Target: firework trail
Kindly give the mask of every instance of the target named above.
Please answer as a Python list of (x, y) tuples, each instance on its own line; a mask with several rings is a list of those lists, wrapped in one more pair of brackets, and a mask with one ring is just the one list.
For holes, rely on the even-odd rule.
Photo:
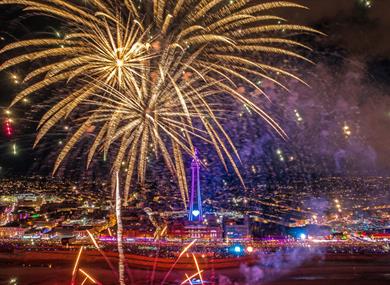
[(93, 283), (95, 284), (102, 285), (102, 283), (100, 283), (100, 282), (96, 280), (85, 271), (84, 270), (80, 268), (79, 271), (87, 278)]
[(75, 285), (76, 275), (77, 270), (79, 265), (79, 262), (83, 248), (82, 246), (81, 246), (75, 262), (75, 264), (72, 272), (72, 276), (71, 285)]
[(196, 241), (196, 239), (195, 239), (185, 247), (183, 249), (180, 253), (178, 257), (176, 259), (172, 266), (171, 266), (169, 270), (164, 277), (161, 283), (161, 285), (163, 285), (170, 274), (184, 253), (186, 253), (193, 245)]
[(125, 279), (124, 268), (125, 259), (123, 245), (123, 228), (121, 216), (121, 201), (120, 192), (119, 179), (119, 175), (120, 174), (116, 173), (116, 185), (115, 200), (116, 198), (115, 208), (117, 223), (117, 239), (118, 251), (119, 259), (118, 263), (119, 277), (119, 283), (122, 285), (126, 284), (125, 283)]
[(87, 230), (87, 232), (93, 243), (96, 248), (103, 257), (109, 266), (112, 272), (118, 277), (117, 275), (118, 275), (114, 267), (111, 262), (106, 255), (102, 249), (101, 251), (101, 249), (97, 243), (95, 239), (89, 230)]

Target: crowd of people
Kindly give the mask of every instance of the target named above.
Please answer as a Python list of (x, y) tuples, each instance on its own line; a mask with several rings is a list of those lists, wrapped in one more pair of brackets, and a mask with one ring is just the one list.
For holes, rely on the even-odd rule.
[[(315, 251), (327, 255), (342, 254), (357, 255), (384, 255), (390, 253), (390, 241), (376, 242), (368, 242), (340, 241), (341, 242), (323, 243), (299, 242), (280, 243), (258, 242), (249, 245), (229, 244), (210, 245), (202, 244), (194, 245), (187, 251), (203, 257), (222, 258), (230, 258), (253, 254), (271, 254), (279, 252), (288, 252), (297, 249), (308, 251)], [(136, 255), (166, 258), (175, 258), (179, 256), (183, 249), (188, 244), (159, 242), (144, 242), (142, 243), (124, 243), (124, 247), (125, 253)], [(7, 240), (0, 240), (0, 253), (13, 253), (27, 251), (47, 252), (54, 251), (78, 251), (80, 244), (66, 245), (57, 242), (47, 241), (35, 241), (27, 240), (23, 241)], [(117, 252), (117, 245), (114, 241), (109, 243), (99, 243), (99, 248), (104, 251), (111, 252)], [(92, 243), (83, 245), (85, 250), (96, 250), (96, 248)]]

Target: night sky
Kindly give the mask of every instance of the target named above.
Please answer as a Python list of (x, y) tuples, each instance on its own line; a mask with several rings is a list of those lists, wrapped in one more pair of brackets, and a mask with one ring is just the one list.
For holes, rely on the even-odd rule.
[[(302, 66), (302, 76), (313, 88), (299, 87), (294, 91), (298, 93), (296, 101), (279, 100), (280, 96), (276, 96), (269, 110), (275, 110), (276, 117), (282, 116), (281, 120), (292, 141), (282, 142), (273, 136), (272, 148), (292, 149), (293, 154), (302, 158), (302, 164), (310, 164), (300, 169), (292, 167), (287, 172), (283, 169), (288, 167), (272, 163), (279, 158), (266, 151), (261, 139), (254, 142), (250, 140), (251, 133), (247, 142), (239, 143), (239, 151), (251, 153), (247, 150), (254, 143), (260, 150), (256, 161), (271, 161), (273, 171), (286, 173), (307, 169), (319, 175), (385, 175), (390, 173), (390, 40), (388, 34), (390, 30), (390, 1), (384, 0), (369, 1), (353, 0), (301, 0), (296, 2), (306, 5), (311, 10), (288, 10), (287, 14), (280, 13), (294, 23), (307, 24), (324, 32), (328, 36), (309, 38), (304, 42), (315, 49), (310, 57), (317, 65), (309, 67)], [(16, 68), (0, 72), (0, 97), (2, 133), (0, 137), (0, 174), (5, 175), (42, 173), (49, 174), (57, 150), (56, 146), (66, 137), (59, 131), (54, 131), (37, 150), (32, 150), (32, 145), (36, 123), (42, 111), (38, 108), (42, 101), (32, 98), (30, 102), (20, 103), (13, 109), (13, 134), (11, 138), (6, 137), (3, 130), (6, 117), (3, 108), (7, 106), (20, 88), (11, 74), (22, 77), (23, 70)], [(42, 34), (61, 31), (61, 25), (54, 20), (41, 17), (26, 18), (19, 8), (0, 6), (0, 47), (19, 39), (29, 38)], [(313, 106), (322, 106), (330, 125), (333, 119), (340, 117), (340, 128), (336, 123), (335, 130), (340, 130), (343, 124), (351, 125), (352, 132), (351, 140), (347, 143), (329, 126), (316, 123), (317, 118), (310, 111), (311, 105), (305, 106), (303, 102), (308, 95)], [(301, 107), (300, 111), (304, 119), (309, 120), (307, 128), (297, 135), (298, 130), (290, 123), (293, 119), (280, 114), (288, 114), (288, 110), (294, 104)], [(325, 132), (334, 145), (329, 147), (314, 139)], [(327, 81), (323, 88), (318, 85), (318, 80)], [(39, 98), (56, 95), (48, 92)], [(0, 63), (6, 60), (5, 55), (0, 55)], [(257, 163), (248, 161), (248, 166)], [(342, 166), (343, 160), (350, 161)], [(14, 144), (17, 149), (14, 155)]]

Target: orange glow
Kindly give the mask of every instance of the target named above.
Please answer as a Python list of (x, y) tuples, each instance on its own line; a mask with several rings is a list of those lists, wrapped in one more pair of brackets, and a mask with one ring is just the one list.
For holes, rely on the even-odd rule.
[(253, 252), (254, 248), (252, 246), (248, 246), (247, 249), (248, 252), (251, 253)]
[(186, 282), (190, 282), (190, 284), (192, 284), (191, 281), (191, 279), (198, 275), (200, 273), (204, 271), (202, 269), (201, 271), (194, 274), (188, 277), (187, 273), (186, 275), (187, 279), (186, 279), (179, 285), (182, 285), (186, 283)]
[(194, 260), (198, 273), (201, 283), (202, 284), (203, 284), (203, 280), (200, 268), (197, 260), (195, 255), (193, 253), (192, 255)]
[(186, 279), (190, 279), (188, 281), (189, 281), (190, 285), (194, 284), (191, 282), (190, 278), (191, 279), (187, 274), (184, 275), (188, 278)]
[(83, 274), (92, 282), (96, 284), (98, 284), (98, 282), (94, 279), (86, 272), (80, 268), (79, 271)]
[(182, 257), (181, 256), (189, 250), (196, 241), (196, 239), (195, 239), (183, 249), (178, 258), (178, 259)]
[(85, 277), (85, 278), (81, 284), (82, 285), (86, 284), (85, 283), (88, 279), (88, 277)]
[(196, 242), (196, 239), (195, 239), (183, 249), (176, 260), (175, 261), (174, 263), (166, 274), (162, 282), (161, 281), (161, 285), (163, 285), (173, 269), (176, 265), (177, 263), (184, 253), (186, 253), (191, 246)]
[(72, 276), (76, 276), (75, 275), (79, 262), (83, 248), (83, 246), (81, 246), (77, 257), (76, 260), (72, 273)]
[(99, 247), (95, 239), (92, 234), (91, 234), (89, 230), (86, 230), (92, 241), (94, 245), (98, 250), (99, 248)]

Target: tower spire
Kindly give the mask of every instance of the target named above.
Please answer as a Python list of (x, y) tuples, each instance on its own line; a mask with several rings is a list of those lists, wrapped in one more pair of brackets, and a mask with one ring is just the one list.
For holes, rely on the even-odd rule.
[(188, 214), (189, 221), (195, 221), (202, 222), (203, 218), (202, 203), (200, 189), (200, 161), (198, 157), (198, 151), (195, 147), (195, 149), (191, 165), (192, 173), (191, 190), (190, 201), (189, 216)]

